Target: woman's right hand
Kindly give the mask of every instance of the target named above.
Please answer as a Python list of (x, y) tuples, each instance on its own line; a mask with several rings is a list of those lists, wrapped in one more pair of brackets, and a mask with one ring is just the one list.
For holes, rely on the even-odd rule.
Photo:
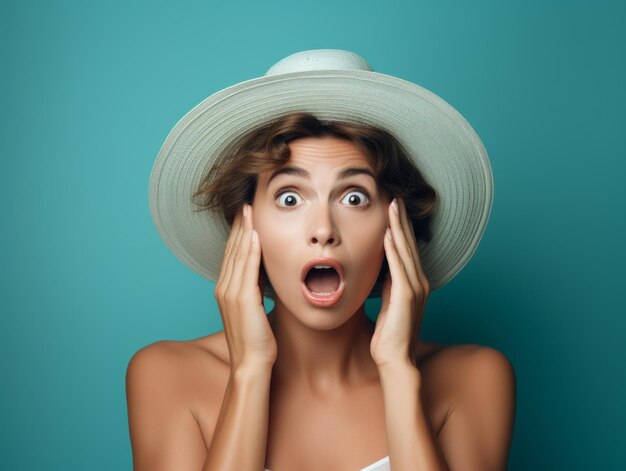
[[(277, 354), (277, 344), (264, 308), (262, 294), (265, 284), (264, 279), (259, 280), (261, 255), (261, 249), (257, 233), (253, 230), (252, 217), (252, 207), (245, 203), (235, 216), (227, 243), (219, 277), (214, 292), (221, 315), (233, 370), (245, 366), (270, 366), (274, 364)], [(243, 217), (244, 206), (247, 210), (247, 217)], [(253, 231), (257, 240), (252, 240)]]

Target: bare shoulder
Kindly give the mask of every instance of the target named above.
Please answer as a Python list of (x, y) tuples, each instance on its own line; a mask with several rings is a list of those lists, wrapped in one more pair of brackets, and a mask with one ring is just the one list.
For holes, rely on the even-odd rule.
[[(516, 405), (516, 380), (514, 368), (510, 360), (500, 351), (491, 347), (470, 344), (453, 346), (442, 351), (438, 359), (440, 376), (446, 378), (448, 398), (448, 409), (445, 420), (438, 432), (438, 439), (447, 462), (451, 469), (468, 469), (468, 463), (472, 463), (475, 469), (506, 469), (513, 431)], [(434, 362), (428, 368), (436, 368)]]
[(130, 435), (133, 454), (134, 469), (200, 469), (206, 457), (208, 439), (198, 419), (198, 398), (211, 405), (221, 400), (223, 394), (222, 363), (219, 358), (197, 341), (174, 341), (164, 340), (147, 345), (136, 352), (129, 361), (126, 373), (126, 390)]
[(455, 371), (458, 378), (464, 382), (470, 380), (474, 380), (479, 377), (483, 379), (488, 376), (496, 378), (506, 377), (514, 374), (513, 366), (508, 357), (498, 350), (492, 347), (475, 344), (463, 344), (459, 345), (448, 346), (442, 353), (440, 362), (445, 365), (451, 370)]
[(139, 350), (131, 359), (127, 371), (127, 379), (135, 371), (146, 377), (154, 375), (154, 380), (159, 382), (162, 389), (167, 390), (176, 395), (175, 399), (188, 405), (197, 420), (197, 408), (212, 400), (221, 401), (230, 370), (227, 346), (222, 331), (203, 337), (186, 341), (163, 340), (151, 344)]
[(511, 412), (514, 412), (516, 399), (517, 381), (513, 365), (506, 355), (495, 348), (476, 345), (457, 360), (459, 365), (456, 387), (457, 404), (464, 404), (470, 407), (486, 409), (485, 414), (495, 409), (500, 409), (499, 419), (494, 416), (495, 421), (508, 417), (512, 419)]
[(189, 343), (195, 347), (207, 352), (215, 359), (225, 365), (230, 365), (229, 353), (224, 330), (212, 334), (192, 340)]
[(221, 363), (219, 355), (215, 354), (211, 348), (206, 348), (200, 339), (186, 341), (163, 340), (155, 342), (140, 349), (134, 354), (129, 362), (127, 370), (127, 376), (136, 371), (146, 373), (150, 371), (159, 372), (160, 381), (177, 380), (176, 384), (182, 387), (186, 385), (185, 379), (192, 379), (198, 372), (198, 367), (203, 368), (211, 363), (216, 366)]
[(417, 365), (425, 376), (439, 378), (451, 387), (464, 389), (472, 382), (476, 383), (478, 378), (492, 377), (494, 381), (514, 378), (514, 370), (511, 362), (504, 354), (495, 348), (476, 344), (462, 344), (452, 345), (430, 344), (431, 346), (422, 357), (418, 357)]

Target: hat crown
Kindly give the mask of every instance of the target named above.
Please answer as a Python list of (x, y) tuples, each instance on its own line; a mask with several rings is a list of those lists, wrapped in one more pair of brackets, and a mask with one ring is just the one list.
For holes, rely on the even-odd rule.
[(317, 70), (354, 70), (373, 71), (372, 67), (360, 56), (350, 51), (337, 49), (315, 49), (294, 53), (280, 60), (268, 69), (265, 76), (271, 76), (295, 72), (299, 72)]

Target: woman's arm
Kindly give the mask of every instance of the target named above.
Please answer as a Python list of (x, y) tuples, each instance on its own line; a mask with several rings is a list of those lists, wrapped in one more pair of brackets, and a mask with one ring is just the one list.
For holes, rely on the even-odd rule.
[(407, 359), (407, 361), (394, 363), (379, 368), (379, 372), (383, 393), (390, 463), (394, 471), (420, 470), (425, 471), (450, 471), (426, 416), (421, 399), (421, 375), (418, 369)]
[(456, 365), (452, 375), (457, 382), (457, 394), (437, 439), (426, 416), (422, 402), (422, 373), (412, 361), (423, 317), (425, 304), (430, 292), (430, 285), (422, 266), (413, 228), (401, 198), (395, 198), (388, 209), (391, 228), (385, 238), (384, 246), (390, 270), (383, 285), (382, 304), (370, 347), (372, 357), (378, 366), (383, 392), (390, 459), (394, 471), (407, 471), (417, 469), (424, 471), (502, 471), (506, 468), (515, 411), (515, 375), (511, 364), (505, 356), (495, 349), (481, 347), (465, 358), (462, 365)]
[(264, 278), (260, 277), (261, 257), (261, 248), (259, 239), (252, 222), (252, 207), (245, 203), (237, 213), (227, 244), (219, 278), (214, 291), (222, 319), (231, 364), (229, 378), (217, 422), (203, 470), (236, 471), (258, 471), (264, 468), (268, 432), (269, 396), (272, 371), (277, 355), (277, 344), (266, 314), (263, 302)]
[(268, 430), (269, 394), (272, 366), (250, 365), (240, 367), (231, 374), (225, 394), (217, 424), (204, 466), (203, 471), (221, 470), (226, 471), (258, 471), (264, 469)]
[(454, 372), (457, 379), (457, 393), (453, 400), (452, 407), (440, 432), (436, 435), (425, 415), (421, 399), (422, 373), (409, 361), (396, 363), (379, 369), (383, 391), (390, 456), (390, 461), (394, 471), (412, 470), (435, 471), (506, 471), (514, 424), (516, 393), (516, 383), (514, 370), (509, 360), (497, 350), (487, 347), (480, 347), (463, 359)]

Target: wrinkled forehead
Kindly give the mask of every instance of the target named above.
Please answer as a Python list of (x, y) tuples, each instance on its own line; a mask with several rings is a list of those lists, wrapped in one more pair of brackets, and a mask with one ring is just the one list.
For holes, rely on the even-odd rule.
[(260, 188), (267, 188), (272, 181), (282, 179), (281, 175), (289, 175), (311, 180), (315, 175), (325, 178), (345, 178), (355, 175), (363, 175), (367, 178), (372, 177), (375, 181), (374, 172), (364, 152), (355, 144), (347, 140), (331, 137), (321, 138), (301, 138), (289, 143), (291, 153), (287, 162), (278, 169), (265, 171), (258, 175), (258, 183)]
[(318, 158), (324, 160), (334, 160), (347, 158), (349, 159), (366, 160), (362, 149), (353, 142), (349, 140), (332, 136), (326, 136), (322, 137), (309, 137), (297, 139), (288, 144), (291, 151), (291, 156), (294, 160), (310, 158)]

